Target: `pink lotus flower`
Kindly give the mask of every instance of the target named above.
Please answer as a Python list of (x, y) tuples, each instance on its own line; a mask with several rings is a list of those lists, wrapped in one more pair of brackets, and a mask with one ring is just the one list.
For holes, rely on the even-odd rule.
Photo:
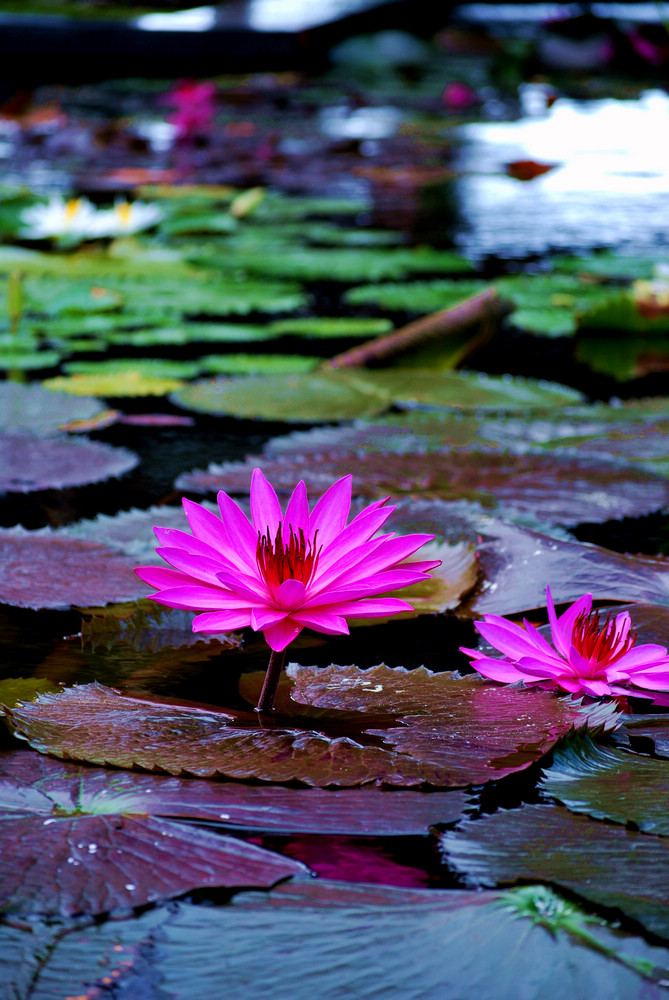
[(333, 484), (310, 511), (304, 481), (297, 484), (283, 514), (275, 491), (257, 467), (251, 481), (251, 521), (223, 490), (217, 495), (221, 518), (195, 502), (182, 500), (192, 533), (158, 527), (154, 529), (160, 545), (156, 552), (173, 568), (146, 566), (135, 570), (142, 580), (158, 590), (150, 597), (163, 605), (202, 612), (193, 621), (193, 631), (214, 634), (247, 626), (262, 632), (272, 650), (281, 654), (306, 626), (326, 634), (348, 634), (347, 617), (367, 618), (384, 617), (413, 608), (404, 600), (380, 595), (427, 579), (427, 571), (440, 564), (438, 560), (408, 561), (408, 557), (434, 536), (425, 534), (375, 536), (395, 508), (385, 506), (387, 498), (369, 505), (347, 525), (351, 499), (351, 476), (344, 477)]
[(479, 651), (461, 647), (461, 651), (472, 657), (472, 666), (485, 677), (502, 682), (523, 681), (529, 685), (597, 696), (622, 696), (629, 695), (657, 699), (657, 695), (648, 692), (669, 692), (669, 658), (666, 647), (655, 644), (636, 645), (636, 634), (632, 631), (629, 613), (625, 611), (600, 623), (598, 612), (591, 613), (592, 595), (586, 594), (569, 607), (561, 616), (557, 617), (549, 588), (547, 588), (547, 602), (553, 646), (528, 622), (524, 620), (524, 628), (499, 616), (485, 614), (484, 621), (475, 623), (480, 635), (505, 655), (500, 659), (490, 657)]

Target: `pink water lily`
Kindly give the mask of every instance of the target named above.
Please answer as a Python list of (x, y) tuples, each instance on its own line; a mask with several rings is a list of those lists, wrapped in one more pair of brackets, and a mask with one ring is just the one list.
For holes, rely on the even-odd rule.
[(524, 621), (524, 627), (495, 615), (484, 615), (484, 621), (474, 623), (482, 637), (503, 654), (503, 658), (493, 658), (480, 651), (461, 647), (462, 651), (472, 658), (471, 664), (480, 674), (495, 681), (508, 682), (522, 681), (526, 684), (595, 696), (634, 696), (665, 700), (661, 693), (669, 692), (669, 658), (666, 647), (655, 644), (637, 644), (629, 613), (625, 611), (601, 621), (598, 612), (592, 612), (592, 595), (587, 593), (557, 617), (550, 591), (547, 587), (547, 604), (553, 646), (549, 643), (531, 623)]
[(326, 634), (348, 634), (347, 618), (386, 617), (413, 607), (402, 599), (379, 595), (425, 580), (439, 560), (409, 561), (408, 557), (434, 536), (425, 534), (376, 534), (395, 508), (386, 506), (387, 498), (371, 504), (347, 524), (351, 501), (351, 475), (336, 481), (310, 510), (304, 481), (297, 484), (283, 513), (275, 491), (260, 469), (254, 469), (251, 482), (251, 521), (225, 492), (218, 493), (220, 517), (198, 504), (184, 498), (183, 504), (192, 534), (176, 529), (154, 528), (160, 547), (156, 550), (171, 568), (148, 566), (137, 568), (137, 575), (156, 590), (151, 599), (164, 605), (200, 612), (193, 621), (193, 631), (214, 634), (247, 626), (262, 632), (272, 650), (281, 654), (305, 626)]

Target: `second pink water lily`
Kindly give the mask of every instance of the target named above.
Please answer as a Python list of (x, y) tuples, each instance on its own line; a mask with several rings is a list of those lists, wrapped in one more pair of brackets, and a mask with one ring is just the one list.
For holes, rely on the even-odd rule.
[(669, 688), (669, 657), (666, 647), (656, 644), (637, 644), (629, 613), (625, 611), (601, 621), (597, 612), (592, 612), (592, 594), (583, 595), (561, 615), (557, 616), (550, 592), (547, 588), (547, 604), (553, 645), (527, 620), (523, 627), (500, 616), (484, 615), (484, 621), (474, 623), (482, 637), (503, 654), (503, 658), (494, 658), (480, 651), (461, 647), (462, 651), (472, 658), (471, 665), (486, 678), (507, 683), (522, 681), (526, 684), (595, 696), (620, 696), (631, 695), (664, 700)]
[(198, 504), (184, 498), (184, 510), (192, 532), (158, 527), (154, 528), (160, 547), (156, 550), (170, 567), (141, 566), (136, 573), (156, 590), (151, 599), (167, 606), (202, 612), (193, 621), (193, 631), (215, 634), (247, 626), (262, 632), (271, 649), (280, 653), (306, 626), (326, 634), (348, 634), (347, 617), (367, 618), (384, 617), (413, 608), (402, 599), (379, 595), (425, 580), (429, 570), (439, 565), (439, 560), (409, 561), (408, 557), (434, 536), (425, 534), (377, 535), (395, 508), (381, 500), (371, 504), (348, 523), (351, 500), (351, 476), (343, 477), (332, 485), (310, 511), (305, 482), (298, 482), (283, 513), (276, 493), (259, 468), (254, 470), (251, 483), (251, 521), (225, 491), (218, 494), (220, 517)]

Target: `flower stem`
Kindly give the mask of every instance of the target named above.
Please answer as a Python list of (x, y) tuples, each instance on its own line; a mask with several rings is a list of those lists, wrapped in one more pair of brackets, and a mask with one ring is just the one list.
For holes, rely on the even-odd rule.
[(279, 652), (272, 650), (269, 661), (265, 678), (259, 700), (255, 710), (260, 713), (266, 713), (273, 710), (275, 698), (281, 673), (285, 662), (286, 654), (285, 650)]

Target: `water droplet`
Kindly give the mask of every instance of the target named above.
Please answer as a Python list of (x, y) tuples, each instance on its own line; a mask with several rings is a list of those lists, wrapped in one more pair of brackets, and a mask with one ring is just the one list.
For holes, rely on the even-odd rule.
[(127, 891), (132, 891), (136, 889), (136, 886), (132, 883), (126, 883), (124, 887)]
[(98, 845), (95, 843), (90, 843), (88, 846), (88, 853), (90, 854), (94, 854), (96, 853), (98, 849)]
[(220, 815), (219, 813), (219, 818), (223, 820), (228, 820), (230, 819), (230, 815), (226, 813), (221, 813)]

